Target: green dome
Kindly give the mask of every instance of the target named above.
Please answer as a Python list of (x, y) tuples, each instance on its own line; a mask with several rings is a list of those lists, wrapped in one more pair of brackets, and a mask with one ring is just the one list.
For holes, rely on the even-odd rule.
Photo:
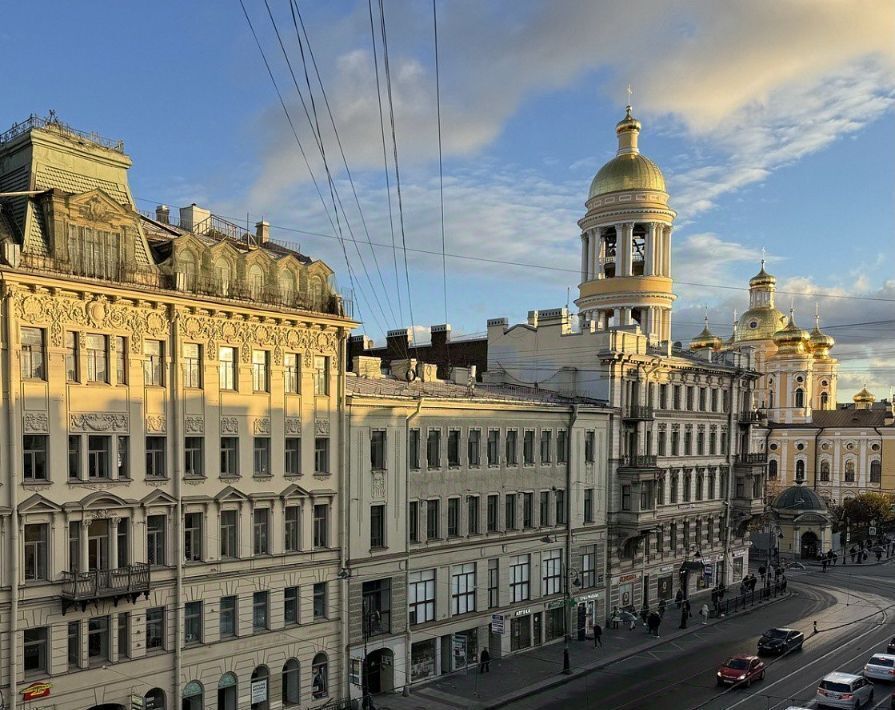
[(629, 153), (616, 156), (602, 167), (592, 181), (589, 192), (589, 198), (608, 193), (623, 190), (645, 190), (666, 191), (664, 176), (658, 166), (652, 161), (640, 153)]
[(821, 498), (814, 490), (803, 485), (795, 485), (784, 490), (773, 502), (772, 508), (777, 509), (793, 511), (818, 511), (827, 512), (827, 507)]

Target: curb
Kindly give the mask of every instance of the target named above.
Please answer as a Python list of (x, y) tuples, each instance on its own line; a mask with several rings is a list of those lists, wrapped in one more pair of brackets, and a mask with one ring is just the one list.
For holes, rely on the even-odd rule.
[[(489, 702), (475, 703), (470, 706), (484, 710), (495, 710), (506, 706), (511, 703), (562, 685), (592, 672), (609, 666), (687, 635), (692, 632), (688, 631), (682, 634), (632, 649), (612, 658), (600, 661), (593, 665), (576, 669), (567, 675), (560, 674), (559, 678), (551, 678)], [(790, 591), (770, 600), (758, 607), (753, 606), (734, 615), (721, 618), (715, 618), (709, 625), (721, 624), (730, 619), (749, 614), (778, 602), (794, 597), (794, 592)], [(692, 627), (695, 632), (700, 625)]]

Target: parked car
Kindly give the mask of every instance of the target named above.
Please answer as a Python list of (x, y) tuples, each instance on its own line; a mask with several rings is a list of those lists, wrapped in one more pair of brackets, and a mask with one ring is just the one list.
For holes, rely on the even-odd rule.
[(850, 710), (856, 710), (866, 704), (872, 702), (874, 694), (874, 685), (861, 676), (848, 673), (835, 672), (825, 676), (819, 685), (816, 696), (816, 700), (819, 707), (846, 708)]
[(794, 650), (801, 650), (804, 642), (804, 634), (794, 629), (788, 628), (775, 628), (767, 631), (761, 636), (758, 642), (758, 651), (759, 655), (768, 654), (775, 654), (779, 655)]
[(747, 655), (739, 655), (730, 659), (718, 669), (716, 676), (718, 686), (743, 684), (748, 688), (754, 680), (763, 680), (765, 673), (765, 665), (757, 656)]
[(872, 656), (865, 665), (863, 673), (865, 678), (887, 681), (895, 681), (895, 655), (879, 653)]
[(887, 653), (894, 654), (895, 654), (895, 638), (894, 638), (888, 643), (887, 648)]

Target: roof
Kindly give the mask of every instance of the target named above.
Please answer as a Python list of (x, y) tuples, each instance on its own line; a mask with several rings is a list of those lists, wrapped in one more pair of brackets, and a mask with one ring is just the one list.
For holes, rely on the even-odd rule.
[(785, 511), (810, 511), (827, 512), (827, 506), (820, 497), (814, 490), (803, 485), (795, 485), (784, 490), (773, 502), (771, 507), (776, 510)]
[(885, 425), (886, 408), (858, 409), (853, 408), (832, 410), (815, 410), (812, 415), (813, 423), (816, 427), (829, 428), (835, 427), (842, 428), (854, 428), (877, 427)]
[(592, 181), (589, 192), (589, 198), (614, 191), (644, 189), (665, 192), (666, 188), (664, 177), (659, 167), (650, 159), (639, 153), (631, 153), (616, 156), (603, 166)]
[(567, 407), (573, 404), (588, 404), (594, 406), (608, 406), (603, 401), (579, 397), (566, 397), (547, 390), (513, 385), (493, 385), (476, 383), (471, 392), (467, 386), (444, 381), (418, 381), (408, 382), (389, 377), (377, 378), (353, 376), (349, 373), (346, 379), (347, 395), (416, 399), (422, 397), (433, 399), (515, 403), (561, 406)]

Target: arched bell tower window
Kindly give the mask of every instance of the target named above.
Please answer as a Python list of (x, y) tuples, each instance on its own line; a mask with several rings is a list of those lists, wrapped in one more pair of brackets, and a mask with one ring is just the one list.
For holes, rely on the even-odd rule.
[(778, 475), (778, 462), (774, 459), (770, 459), (768, 466), (768, 478), (771, 480), (776, 480)]
[(881, 483), (881, 462), (878, 460), (874, 460), (870, 462), (870, 483)]
[(820, 476), (821, 482), (830, 482), (830, 464), (828, 460), (823, 460), (820, 465)]
[(795, 391), (795, 408), (804, 408), (804, 390), (801, 388), (797, 388)]
[(845, 482), (852, 483), (855, 481), (855, 463), (853, 459), (850, 459), (845, 462)]
[(802, 459), (796, 461), (796, 465), (795, 472), (796, 481), (803, 481), (805, 477), (805, 463)]
[(827, 409), (829, 402), (829, 394), (826, 392), (822, 392), (820, 396), (820, 405), (822, 409)]

